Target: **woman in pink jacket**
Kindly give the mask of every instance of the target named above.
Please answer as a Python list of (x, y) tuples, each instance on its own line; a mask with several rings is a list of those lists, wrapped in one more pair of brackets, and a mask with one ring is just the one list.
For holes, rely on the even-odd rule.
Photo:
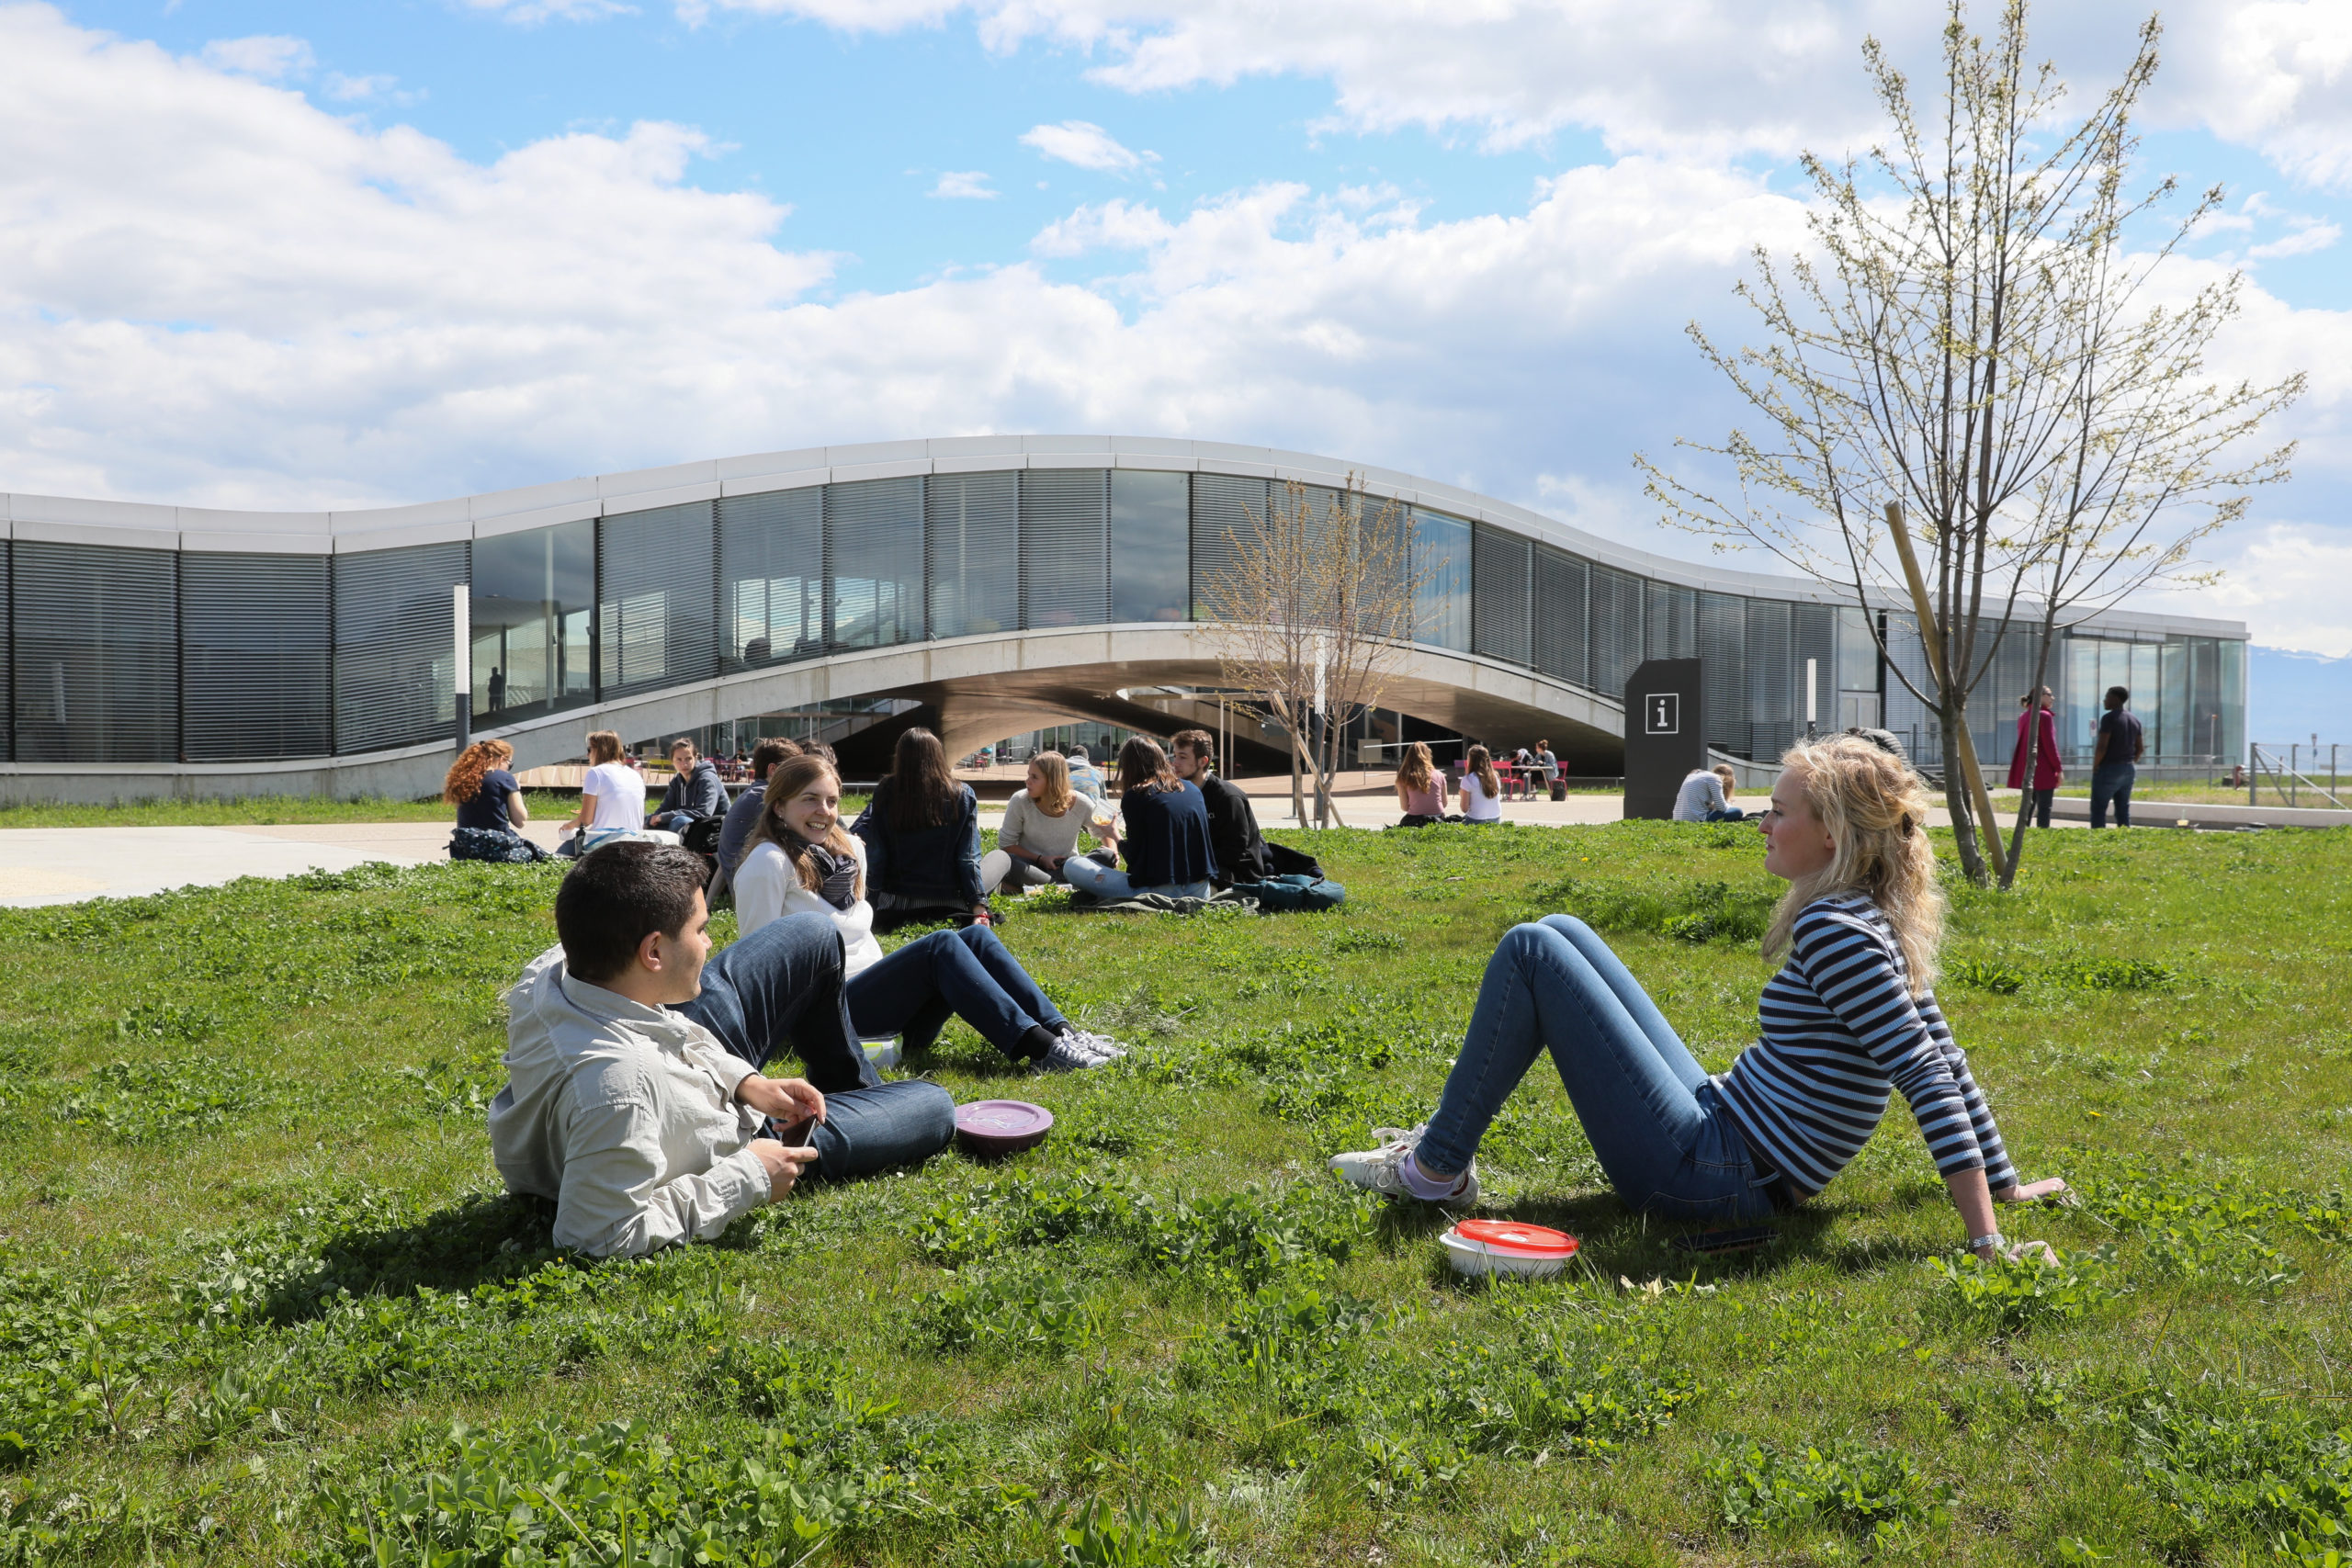
[(2063, 779), (2051, 688), (2041, 687), (2038, 705), (2030, 695), (2021, 697), (2016, 746), (2009, 767), (2007, 788), (2023, 788), (2030, 719), (2039, 713), (2039, 734), (2033, 742), (2034, 764), (2029, 800), (2039, 827), (2047, 829), (2051, 825), (2052, 798)]

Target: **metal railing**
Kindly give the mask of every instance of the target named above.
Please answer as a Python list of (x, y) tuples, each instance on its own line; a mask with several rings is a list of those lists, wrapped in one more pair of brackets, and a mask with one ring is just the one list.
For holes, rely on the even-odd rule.
[(2248, 805), (2259, 805), (2259, 792), (2267, 781), (2281, 803), (2290, 807), (2300, 805), (2300, 793), (2306, 788), (2335, 808), (2346, 808), (2339, 793), (2339, 743), (2326, 746), (2326, 784), (2318, 784), (2320, 748), (2315, 739), (2309, 743), (2291, 743), (2284, 749), (2255, 743), (2250, 748), (2250, 761), (2247, 773)]

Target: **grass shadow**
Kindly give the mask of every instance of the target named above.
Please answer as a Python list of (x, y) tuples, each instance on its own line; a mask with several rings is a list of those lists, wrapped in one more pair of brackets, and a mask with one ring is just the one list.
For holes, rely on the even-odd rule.
[(356, 1295), (410, 1295), (421, 1289), (455, 1292), (527, 1273), (559, 1256), (550, 1238), (556, 1206), (543, 1199), (501, 1192), (477, 1194), (409, 1222), (341, 1232), (318, 1247), (316, 1268), (283, 1281), (268, 1295), (265, 1310), (273, 1320), (289, 1324), (316, 1315), (324, 1303), (345, 1290)]

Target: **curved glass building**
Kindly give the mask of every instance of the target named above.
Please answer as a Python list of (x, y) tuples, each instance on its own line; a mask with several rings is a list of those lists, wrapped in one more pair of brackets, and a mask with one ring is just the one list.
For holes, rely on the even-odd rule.
[[(1353, 470), (1374, 496), (1407, 507), (1427, 582), (1413, 666), (1383, 706), (1506, 745), (1548, 734), (1585, 773), (1617, 771), (1618, 693), (1645, 657), (1703, 659), (1707, 740), (1724, 754), (1769, 760), (1804, 728), (1808, 666), (1820, 724), (1883, 723), (1935, 762), (1936, 736), (1877, 654), (1862, 613), (1805, 581), (1667, 559), (1436, 481), (1307, 455), (1210, 443), (1114, 437), (1002, 436), (904, 442), (756, 455), (390, 509), (334, 513), (246, 513), (28, 495), (3, 496), (0, 773), (17, 799), (186, 792), (427, 790), (447, 763), (458, 662), (452, 589), (469, 586), (472, 729), (512, 738), (524, 765), (578, 754), (584, 728), (616, 728), (632, 741), (788, 707), (893, 697), (968, 747), (1067, 715), (1151, 728), (1135, 690), (1215, 685), (1215, 652), (1197, 627), (1204, 585), (1232, 529), (1288, 479), (1335, 491)], [(2057, 665), (2064, 746), (2086, 756), (2101, 689), (2126, 684), (2163, 757), (2234, 759), (2245, 750), (2245, 628), (2236, 623), (2119, 612), (2074, 631)], [(2017, 636), (1977, 699), (1982, 754), (2004, 761), (2032, 651)], [(1906, 615), (1880, 606), (1897, 662), (1919, 664)]]

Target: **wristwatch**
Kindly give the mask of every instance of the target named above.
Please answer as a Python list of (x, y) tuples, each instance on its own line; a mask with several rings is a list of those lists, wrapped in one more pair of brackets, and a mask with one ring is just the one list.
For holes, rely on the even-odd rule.
[(1988, 1246), (1993, 1248), (1996, 1257), (2006, 1257), (2008, 1247), (2007, 1239), (1996, 1230), (1987, 1235), (1973, 1237), (1967, 1242), (1967, 1249), (1973, 1252)]

